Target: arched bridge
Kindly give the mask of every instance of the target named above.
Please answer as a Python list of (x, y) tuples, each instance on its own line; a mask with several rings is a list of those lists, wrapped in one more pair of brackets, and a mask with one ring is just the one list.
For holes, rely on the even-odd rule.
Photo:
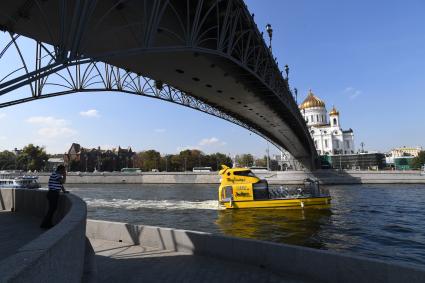
[[(225, 119), (244, 127), (264, 137), (274, 144), (287, 150), (307, 167), (315, 168), (317, 153), (304, 121), (293, 98), (287, 81), (282, 74), (245, 4), (242, 0), (89, 0), (15, 0), (0, 2), (0, 29), (5, 32), (0, 36), (0, 108), (37, 99), (85, 91), (118, 91), (153, 97), (187, 106)], [(8, 72), (4, 70), (10, 52), (15, 52), (20, 67), (8, 67)], [(24, 53), (24, 48), (32, 50), (30, 58)], [(22, 87), (29, 91), (23, 92)]]

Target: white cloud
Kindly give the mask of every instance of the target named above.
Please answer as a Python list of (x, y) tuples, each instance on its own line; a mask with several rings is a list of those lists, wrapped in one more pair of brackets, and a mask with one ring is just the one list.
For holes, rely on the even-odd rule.
[(5, 116), (6, 118), (6, 114), (4, 113), (0, 113), (0, 119), (4, 118)]
[(77, 131), (69, 127), (70, 122), (64, 119), (60, 119), (50, 116), (34, 116), (27, 119), (27, 122), (36, 126), (40, 128), (37, 131), (38, 137), (42, 140), (47, 139), (68, 138), (76, 135)]
[(99, 111), (95, 109), (91, 109), (86, 111), (81, 111), (79, 114), (84, 117), (95, 118), (99, 118), (100, 116)]
[(73, 129), (66, 127), (45, 127), (47, 128), (42, 128), (37, 131), (38, 135), (43, 138), (51, 139), (58, 138), (66, 138), (74, 136), (77, 134), (77, 131)]
[(5, 140), (8, 139), (4, 136), (0, 136), (0, 140)]
[(166, 129), (158, 128), (153, 130), (155, 131), (153, 132), (158, 133), (163, 133), (167, 130)]
[(205, 138), (201, 140), (198, 144), (199, 145), (195, 145), (183, 146), (177, 147), (177, 152), (189, 149), (193, 149), (202, 150), (209, 147), (219, 146), (223, 146), (226, 145), (226, 142), (224, 142), (215, 137), (210, 137), (212, 138)]
[(350, 86), (351, 87), (347, 87), (344, 89), (344, 93), (348, 95), (350, 99), (354, 99), (358, 97), (362, 92), (361, 90), (358, 90)]
[(53, 117), (49, 116), (35, 116), (28, 118), (26, 121), (31, 124), (46, 126), (53, 127), (61, 127), (66, 125), (70, 123), (63, 119), (57, 119)]
[(202, 139), (199, 143), (199, 146), (218, 146), (216, 145), (222, 146), (226, 144), (226, 143), (221, 141), (217, 138), (216, 137), (212, 137), (210, 138), (206, 138)]

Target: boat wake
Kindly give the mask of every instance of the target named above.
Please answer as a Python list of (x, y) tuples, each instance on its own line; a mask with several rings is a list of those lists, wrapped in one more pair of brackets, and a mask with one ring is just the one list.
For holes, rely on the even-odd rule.
[(84, 198), (84, 200), (90, 208), (117, 208), (129, 210), (150, 209), (180, 210), (195, 209), (212, 210), (216, 210), (220, 209), (217, 200), (194, 201), (174, 200), (146, 200), (124, 199), (102, 199)]

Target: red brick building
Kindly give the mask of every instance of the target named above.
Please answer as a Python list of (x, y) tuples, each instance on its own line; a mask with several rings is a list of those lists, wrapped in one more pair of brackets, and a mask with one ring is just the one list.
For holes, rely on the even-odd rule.
[(64, 162), (69, 172), (70, 171), (90, 172), (97, 171), (119, 171), (123, 168), (132, 168), (133, 166), (135, 153), (130, 147), (126, 149), (120, 147), (109, 150), (102, 150), (100, 147), (96, 148), (87, 148), (81, 147), (81, 145), (77, 143), (73, 143), (68, 151), (64, 155)]

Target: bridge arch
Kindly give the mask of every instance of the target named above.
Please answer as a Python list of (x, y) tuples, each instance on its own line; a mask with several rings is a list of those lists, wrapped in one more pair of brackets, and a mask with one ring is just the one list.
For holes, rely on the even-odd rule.
[[(23, 98), (9, 99), (5, 102), (0, 102), (0, 108), (11, 106), (36, 100), (78, 93), (93, 92), (118, 92), (151, 98), (172, 103), (193, 109), (220, 118), (244, 128), (258, 135), (274, 144), (271, 140), (254, 128), (244, 123), (231, 115), (224, 112), (217, 107), (210, 104), (174, 87), (138, 74), (101, 62), (97, 62), (89, 59), (72, 62), (58, 66), (53, 72), (44, 72), (35, 78), (30, 75), (25, 84), (15, 86), (13, 85), (2, 93), (0, 95), (5, 95), (16, 90), (25, 89), (33, 95)], [(36, 41), (37, 49), (42, 51), (35, 60), (39, 62), (43, 58), (52, 62), (56, 56), (54, 48), (45, 44)], [(16, 51), (22, 54), (23, 50), (19, 46), (17, 42), (20, 37), (19, 35), (11, 35), (11, 39), (0, 52), (0, 61), (7, 51)], [(22, 65), (0, 79), (5, 80), (8, 76), (21, 71), (28, 75), (28, 62), (21, 61)], [(12, 49), (15, 45), (16, 50)]]
[[(271, 51), (267, 46), (243, 0), (191, 0), (93, 1), (85, 0), (76, 2), (62, 1), (33, 1), (16, 0), (12, 3), (0, 3), (0, 29), (6, 31), (10, 38), (11, 45), (18, 47), (19, 34), (35, 40), (35, 67), (31, 71), (28, 64), (22, 60), (24, 74), (0, 82), (0, 96), (27, 85), (31, 88), (31, 96), (3, 101), (0, 107), (80, 91), (98, 91), (111, 90), (138, 94), (178, 103), (236, 123), (256, 133), (289, 152), (307, 167), (314, 167), (317, 154), (313, 142), (289, 87), (288, 78), (284, 78)], [(63, 90), (49, 92), (48, 78), (66, 72), (74, 72), (66, 83), (54, 86)], [(94, 84), (87, 81), (88, 74), (96, 73), (97, 78), (102, 79), (104, 86), (95, 90)]]

